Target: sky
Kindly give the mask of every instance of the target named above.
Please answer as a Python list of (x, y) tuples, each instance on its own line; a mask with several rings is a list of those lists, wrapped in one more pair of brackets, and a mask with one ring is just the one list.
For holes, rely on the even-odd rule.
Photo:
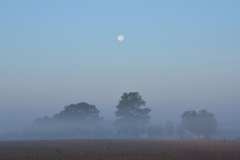
[[(215, 115), (220, 128), (232, 127), (225, 124), (238, 123), (231, 128), (240, 129), (240, 0), (200, 0), (184, 0), (180, 1), (172, 0), (131, 1), (127, 0), (116, 1), (108, 0), (103, 1), (69, 0), (36, 1), (28, 0), (0, 0), (0, 120), (0, 130), (4, 131), (18, 129), (28, 125), (35, 119), (39, 117), (50, 116), (63, 110), (66, 105), (84, 102), (95, 105), (99, 110), (101, 115), (106, 119), (115, 120), (116, 106), (123, 92), (138, 92), (146, 102), (146, 107), (151, 108), (152, 123), (164, 123), (169, 120), (180, 124), (182, 112), (189, 110), (198, 110), (206, 109)], [(117, 39), (118, 35), (124, 35), (124, 40), (120, 42)]]

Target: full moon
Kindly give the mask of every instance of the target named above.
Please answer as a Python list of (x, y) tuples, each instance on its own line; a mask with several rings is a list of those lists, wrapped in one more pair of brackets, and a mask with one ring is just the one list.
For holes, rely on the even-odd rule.
[(119, 35), (118, 37), (118, 41), (123, 41), (124, 40), (124, 36), (123, 35)]

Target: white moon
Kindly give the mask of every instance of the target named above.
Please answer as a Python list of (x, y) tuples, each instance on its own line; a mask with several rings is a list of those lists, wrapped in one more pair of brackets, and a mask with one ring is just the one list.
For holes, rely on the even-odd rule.
[(124, 40), (124, 36), (123, 35), (119, 35), (118, 37), (118, 41), (123, 41)]

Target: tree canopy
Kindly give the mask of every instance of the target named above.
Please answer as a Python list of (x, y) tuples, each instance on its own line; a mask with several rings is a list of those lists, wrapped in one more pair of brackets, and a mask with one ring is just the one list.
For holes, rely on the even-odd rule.
[(204, 135), (205, 138), (209, 138), (216, 133), (217, 123), (215, 119), (215, 115), (211, 113), (208, 113), (207, 110), (202, 109), (204, 110), (197, 112), (193, 110), (184, 112), (181, 117), (182, 118), (182, 122), (184, 126), (185, 129), (191, 131), (189, 132), (195, 133), (199, 135)]
[(56, 114), (51, 118), (50, 117), (38, 118), (34, 120), (31, 126), (26, 129), (26, 134), (30, 135), (49, 136), (74, 136), (78, 135), (82, 137), (89, 137), (90, 135), (94, 135), (94, 134), (101, 129), (99, 129), (102, 123), (103, 118), (99, 117), (99, 110), (93, 105), (83, 102), (75, 104), (72, 104), (65, 106), (63, 110)]
[(117, 106), (116, 105), (117, 110), (115, 113), (116, 117), (120, 117), (116, 120), (115, 121), (115, 125), (118, 129), (118, 133), (128, 136), (134, 136), (139, 135), (144, 132), (145, 132), (145, 128), (146, 124), (148, 124), (151, 117), (148, 115), (151, 110), (149, 108), (145, 107), (144, 107), (146, 103), (138, 93), (139, 92), (131, 92), (129, 93), (124, 93), (121, 97)]
[(101, 119), (99, 116), (100, 111), (94, 106), (96, 105), (91, 105), (87, 103), (83, 102), (75, 104), (71, 104), (69, 105), (64, 107), (64, 110), (59, 113), (60, 114), (55, 114), (53, 117), (53, 119), (68, 121), (80, 121), (86, 123), (86, 122), (91, 123), (96, 123), (102, 121), (102, 117)]

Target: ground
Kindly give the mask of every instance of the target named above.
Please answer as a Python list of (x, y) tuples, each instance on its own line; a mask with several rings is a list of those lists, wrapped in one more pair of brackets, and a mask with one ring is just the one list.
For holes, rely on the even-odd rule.
[(94, 159), (101, 160), (114, 159), (118, 160), (122, 159), (151, 160), (153, 159), (160, 160), (158, 159), (171, 160), (228, 160), (226, 159), (235, 160), (240, 160), (240, 142), (236, 141), (208, 140), (210, 141), (202, 140), (121, 140), (109, 139), (107, 140), (47, 140), (25, 141), (4, 141), (0, 142), (0, 159), (9, 160), (59, 160), (63, 159), (65, 160)]

